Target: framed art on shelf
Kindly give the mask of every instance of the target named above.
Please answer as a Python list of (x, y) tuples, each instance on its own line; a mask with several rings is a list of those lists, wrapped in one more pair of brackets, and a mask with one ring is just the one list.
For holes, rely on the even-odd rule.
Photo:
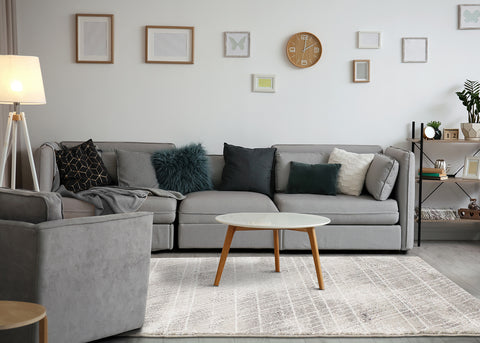
[(458, 5), (458, 29), (462, 30), (471, 29), (480, 29), (480, 4), (472, 4), (470, 5)]
[(459, 138), (459, 129), (445, 129), (444, 128), (443, 133), (444, 140), (458, 140)]
[(353, 82), (356, 83), (363, 83), (370, 82), (370, 60), (353, 60)]
[(109, 14), (76, 14), (76, 63), (113, 63), (114, 61), (113, 21), (114, 21), (113, 15)]
[(252, 90), (254, 92), (263, 92), (274, 93), (276, 90), (276, 86), (275, 75), (256, 74), (252, 74), (252, 83), (253, 81)]
[(186, 64), (194, 64), (194, 27), (176, 26), (145, 26), (145, 62), (148, 63)]
[(465, 160), (463, 178), (472, 179), (480, 179), (480, 157), (475, 157), (471, 156), (473, 157), (466, 157)]
[(358, 31), (357, 34), (357, 47), (360, 49), (379, 49), (381, 46), (381, 33), (379, 32), (366, 32)]
[(402, 38), (402, 63), (426, 63), (428, 60), (428, 39), (423, 37), (419, 38)]
[(224, 57), (250, 57), (250, 32), (224, 32)]

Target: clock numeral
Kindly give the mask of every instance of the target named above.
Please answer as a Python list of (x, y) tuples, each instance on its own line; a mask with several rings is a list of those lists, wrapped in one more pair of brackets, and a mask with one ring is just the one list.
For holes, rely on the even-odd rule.
[(314, 53), (319, 53), (320, 52), (320, 48), (318, 47), (314, 47)]
[(301, 60), (301, 65), (307, 65), (308, 63), (308, 61), (306, 60)]
[(294, 53), (296, 52), (296, 48), (294, 47), (290, 47), (289, 50), (289, 52)]
[(301, 40), (308, 40), (308, 35), (301, 35)]

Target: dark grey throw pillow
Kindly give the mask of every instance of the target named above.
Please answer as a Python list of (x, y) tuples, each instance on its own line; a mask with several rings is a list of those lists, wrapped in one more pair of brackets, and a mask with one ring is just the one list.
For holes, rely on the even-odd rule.
[(365, 182), (365, 186), (368, 192), (377, 200), (384, 200), (388, 199), (394, 187), (399, 169), (399, 163), (394, 159), (388, 156), (381, 154), (375, 154), (374, 158), (371, 163), (366, 175)]
[(251, 149), (224, 143), (224, 147), (223, 151), (225, 163), (222, 175), (222, 181), (220, 186), (220, 190), (242, 191), (248, 191), (262, 193), (271, 197), (273, 196), (272, 177), (274, 159), (276, 148), (257, 148)]
[(125, 187), (137, 187), (158, 188), (158, 184), (155, 172), (151, 160), (152, 153), (142, 152), (137, 152), (121, 150), (116, 150), (118, 185)]
[(206, 152), (201, 144), (192, 144), (180, 148), (158, 151), (152, 154), (152, 163), (155, 170), (158, 183), (160, 189), (175, 191), (185, 194), (198, 191), (208, 190), (212, 189), (212, 183), (210, 174), (210, 170), (207, 157)]
[(337, 179), (341, 164), (308, 164), (292, 161), (290, 164), (290, 171), (289, 178), (286, 190), (287, 193), (300, 194), (312, 194), (333, 195), (337, 195)]

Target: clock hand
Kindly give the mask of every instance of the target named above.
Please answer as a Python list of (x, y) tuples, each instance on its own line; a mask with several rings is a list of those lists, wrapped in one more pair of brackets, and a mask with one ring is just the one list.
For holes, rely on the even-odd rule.
[(310, 48), (316, 45), (316, 43), (313, 44), (303, 49), (303, 53), (304, 52)]

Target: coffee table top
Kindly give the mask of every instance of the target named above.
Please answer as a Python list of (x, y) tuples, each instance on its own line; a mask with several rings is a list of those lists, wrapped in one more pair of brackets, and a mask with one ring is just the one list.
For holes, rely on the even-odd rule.
[(232, 213), (220, 215), (215, 218), (218, 222), (229, 225), (247, 228), (266, 229), (295, 229), (322, 226), (330, 223), (330, 219), (322, 216), (306, 214), (281, 212), (267, 213), (246, 213)]
[(9, 301), (0, 301), (0, 330), (11, 329), (28, 325), (37, 322), (42, 319), (46, 316), (46, 311), (44, 306), (38, 304), (25, 302)]

